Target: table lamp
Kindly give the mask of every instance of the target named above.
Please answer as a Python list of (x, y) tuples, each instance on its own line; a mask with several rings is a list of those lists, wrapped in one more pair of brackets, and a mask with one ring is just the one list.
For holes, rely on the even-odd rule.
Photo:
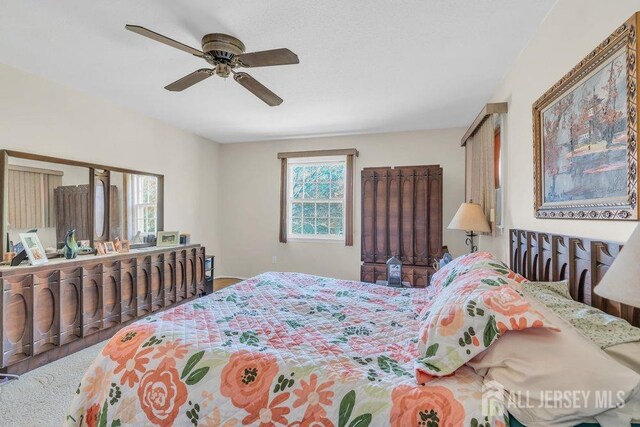
[(634, 231), (625, 245), (609, 268), (600, 282), (594, 289), (595, 294), (607, 299), (613, 300), (634, 307), (640, 307), (640, 283), (637, 281), (640, 276), (640, 225)]
[(474, 243), (474, 238), (478, 235), (474, 232), (490, 232), (491, 230), (490, 226), (486, 219), (485, 214), (481, 206), (476, 203), (471, 202), (462, 204), (449, 224), (448, 229), (461, 230), (466, 231), (466, 243), (470, 248), (470, 253), (477, 252), (477, 247)]

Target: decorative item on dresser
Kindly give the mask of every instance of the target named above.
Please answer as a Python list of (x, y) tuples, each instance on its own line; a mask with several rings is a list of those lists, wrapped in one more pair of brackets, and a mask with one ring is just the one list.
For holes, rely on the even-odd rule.
[(364, 168), (362, 172), (362, 204), (361, 215), (362, 225), (361, 248), (361, 281), (374, 283), (386, 279), (387, 271), (386, 261), (392, 256), (396, 256), (402, 263), (402, 280), (408, 282), (414, 287), (426, 287), (433, 272), (434, 261), (440, 258), (442, 249), (442, 168), (438, 165), (421, 166)]
[[(622, 247), (619, 243), (531, 231), (512, 229), (510, 233), (510, 265), (512, 270), (532, 281), (550, 281), (569, 280), (570, 294), (574, 300), (579, 301), (626, 320), (634, 326), (640, 326), (640, 309), (636, 308), (598, 296), (593, 290), (605, 275), (619, 253)], [(637, 279), (630, 275), (625, 284), (631, 285), (636, 284)]]
[(41, 266), (0, 267), (0, 281), (3, 291), (0, 295), (0, 373), (22, 373), (72, 353), (110, 337), (119, 329), (137, 319), (194, 298), (205, 291), (205, 248), (197, 244), (175, 248), (151, 248), (130, 253), (78, 258), (74, 260), (54, 260)]

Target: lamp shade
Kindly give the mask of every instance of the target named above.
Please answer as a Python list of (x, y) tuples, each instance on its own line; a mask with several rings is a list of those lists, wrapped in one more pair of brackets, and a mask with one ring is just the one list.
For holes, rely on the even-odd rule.
[(640, 276), (640, 225), (635, 230), (598, 285), (594, 288), (594, 292), (598, 295), (604, 298), (620, 302), (624, 304), (636, 307), (640, 307), (640, 283), (638, 279)]
[(480, 205), (475, 203), (463, 203), (458, 210), (447, 228), (452, 229), (479, 232), (490, 232), (491, 230), (489, 224), (486, 219), (485, 214)]

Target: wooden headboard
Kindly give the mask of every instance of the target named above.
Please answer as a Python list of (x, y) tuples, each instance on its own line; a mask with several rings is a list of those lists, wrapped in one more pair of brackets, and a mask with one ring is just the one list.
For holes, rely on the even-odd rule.
[[(571, 294), (574, 299), (626, 320), (635, 326), (640, 326), (640, 310), (623, 304), (602, 298), (594, 294), (592, 290), (605, 274), (622, 247), (619, 243), (523, 230), (510, 229), (510, 268), (532, 281), (551, 281), (568, 280)], [(637, 278), (629, 277), (629, 285), (637, 284)]]

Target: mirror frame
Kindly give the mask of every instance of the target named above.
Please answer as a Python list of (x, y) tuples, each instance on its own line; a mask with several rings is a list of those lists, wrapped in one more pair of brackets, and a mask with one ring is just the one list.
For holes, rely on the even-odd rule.
[[(82, 167), (88, 168), (91, 206), (90, 211), (91, 230), (95, 230), (95, 172), (103, 170), (110, 172), (117, 172), (125, 174), (131, 174), (153, 176), (158, 179), (158, 210), (157, 227), (159, 231), (164, 230), (164, 175), (136, 170), (94, 163), (59, 158), (11, 150), (2, 149), (0, 152), (0, 175), (1, 179), (0, 192), (0, 226), (2, 234), (2, 245), (0, 249), (0, 255), (4, 256), (8, 242), (6, 221), (8, 217), (9, 210), (8, 201), (8, 173), (9, 157), (59, 164)], [(106, 216), (108, 219), (110, 212), (110, 205), (108, 202), (105, 207)], [(90, 240), (92, 248), (94, 244), (94, 236), (92, 235)]]

